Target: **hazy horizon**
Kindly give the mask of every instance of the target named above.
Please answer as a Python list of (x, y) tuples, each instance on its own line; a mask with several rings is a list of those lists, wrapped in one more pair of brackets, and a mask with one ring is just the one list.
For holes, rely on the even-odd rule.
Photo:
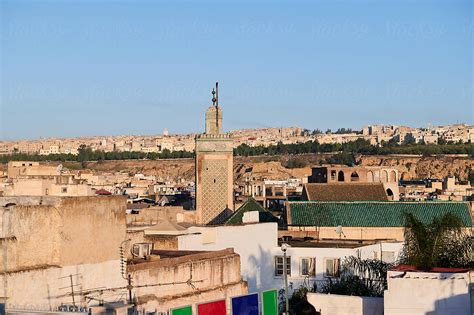
[(165, 127), (172, 134), (190, 134), (204, 131), (204, 112), (211, 103), (211, 88), (219, 81), (219, 99), (224, 111), (224, 128), (228, 130), (293, 126), (320, 130), (343, 128), (360, 129), (367, 124), (388, 124), (421, 127), (462, 123), (474, 124), (473, 91), (473, 7), (471, 1), (382, 1), (310, 2), (306, 1), (208, 2), (172, 2), (160, 1), (116, 2), (6, 1), (0, 4), (2, 22), (0, 57), (1, 77), (0, 140), (6, 140), (131, 135), (159, 135)]

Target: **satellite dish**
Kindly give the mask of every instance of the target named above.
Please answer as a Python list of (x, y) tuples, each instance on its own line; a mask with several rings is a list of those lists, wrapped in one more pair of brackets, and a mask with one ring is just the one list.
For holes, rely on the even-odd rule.
[(61, 173), (63, 169), (63, 165), (61, 164), (59, 164), (56, 169), (57, 171), (57, 172)]
[(343, 231), (343, 227), (340, 225), (339, 224), (336, 228), (335, 232), (338, 234), (340, 239), (342, 238), (342, 236), (346, 237), (346, 236)]

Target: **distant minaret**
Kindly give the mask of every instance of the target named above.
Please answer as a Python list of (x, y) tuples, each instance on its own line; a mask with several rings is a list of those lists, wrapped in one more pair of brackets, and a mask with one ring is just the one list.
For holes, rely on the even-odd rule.
[(229, 134), (222, 132), (222, 112), (218, 102), (218, 83), (216, 83), (215, 89), (212, 90), (212, 105), (207, 109), (205, 117), (206, 124), (204, 134), (197, 135), (196, 140), (196, 155), (195, 159), (196, 179), (196, 222), (203, 225), (224, 223), (228, 217), (232, 214), (234, 207), (233, 180), (233, 141)]

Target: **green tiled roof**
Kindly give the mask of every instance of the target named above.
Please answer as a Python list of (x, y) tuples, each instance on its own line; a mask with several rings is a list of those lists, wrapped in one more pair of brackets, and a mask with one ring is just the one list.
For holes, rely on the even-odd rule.
[(242, 224), (242, 221), (244, 213), (250, 211), (259, 211), (259, 222), (278, 222), (278, 219), (274, 216), (267, 210), (260, 205), (254, 198), (249, 198), (242, 206), (237, 209), (234, 213), (227, 221), (224, 225), (233, 225)]
[(350, 227), (404, 227), (404, 221), (403, 212), (411, 213), (425, 224), (431, 223), (434, 218), (443, 215), (447, 213), (451, 213), (459, 217), (465, 227), (472, 227), (472, 221), (468, 203), (462, 202), (317, 202), (305, 201), (301, 202), (288, 202), (288, 225), (299, 226), (336, 226), (340, 225)]

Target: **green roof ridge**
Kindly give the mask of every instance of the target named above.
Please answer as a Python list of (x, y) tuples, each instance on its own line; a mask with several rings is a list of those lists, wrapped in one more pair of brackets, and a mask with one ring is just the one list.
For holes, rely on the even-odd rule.
[(260, 222), (276, 222), (279, 220), (271, 214), (268, 210), (263, 207), (252, 197), (250, 197), (242, 204), (226, 222), (225, 225), (242, 224), (243, 216), (245, 212), (256, 211), (260, 212), (259, 218), (260, 216)]

